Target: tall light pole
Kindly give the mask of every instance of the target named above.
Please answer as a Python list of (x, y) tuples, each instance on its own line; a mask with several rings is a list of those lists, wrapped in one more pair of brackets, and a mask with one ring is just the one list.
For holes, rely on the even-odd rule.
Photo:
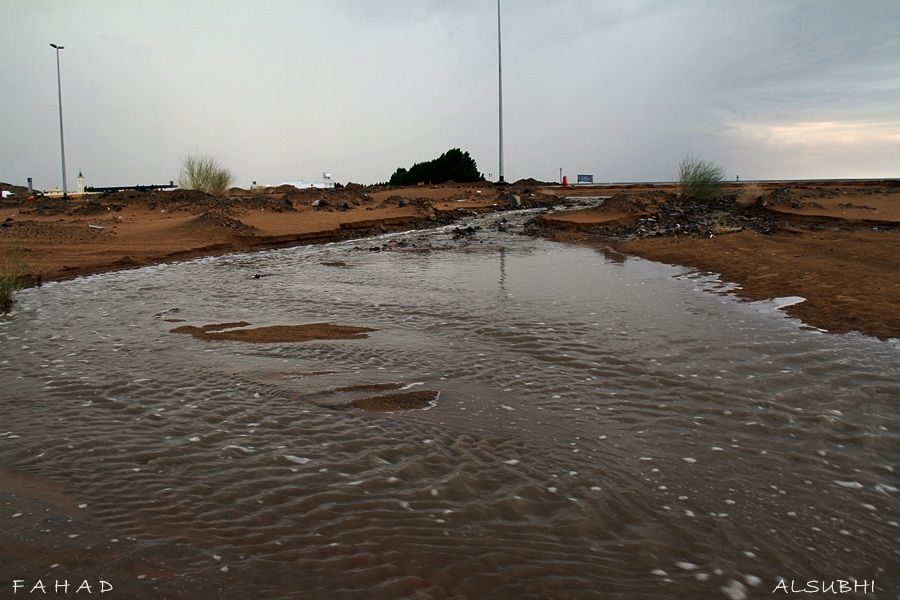
[(503, 145), (503, 105), (502, 82), (502, 56), (501, 33), (501, 13), (500, 0), (497, 0), (498, 30), (498, 79), (499, 101), (499, 177), (498, 184), (504, 184), (504, 168)]
[(57, 73), (58, 83), (59, 116), (60, 132), (61, 155), (62, 171), (62, 184), (63, 198), (67, 198), (66, 171), (63, 126), (62, 102), (61, 95), (61, 81), (60, 70), (59, 51), (65, 47), (52, 43), (49, 45), (56, 50)]

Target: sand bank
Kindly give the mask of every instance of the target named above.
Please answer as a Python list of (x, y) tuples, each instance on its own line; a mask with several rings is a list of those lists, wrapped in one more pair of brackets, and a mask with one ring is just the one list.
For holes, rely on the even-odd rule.
[(533, 191), (499, 189), (489, 183), (398, 188), (350, 186), (335, 190), (298, 190), (289, 186), (252, 191), (233, 189), (224, 198), (181, 189), (170, 192), (127, 192), (71, 199), (25, 198), (4, 199), (0, 204), (0, 254), (17, 253), (29, 269), (45, 281), (212, 255), (365, 237), (389, 231), (444, 225), (468, 214), (516, 207), (510, 198), (518, 193), (524, 206), (548, 206), (556, 199)]
[(248, 322), (238, 322), (199, 326), (181, 326), (171, 330), (172, 333), (189, 334), (199, 339), (210, 340), (252, 342), (250, 343), (291, 343), (318, 340), (364, 339), (368, 337), (368, 332), (376, 331), (376, 329), (365, 327), (336, 325), (328, 323), (317, 323), (298, 325), (280, 325), (250, 328)]
[(803, 296), (807, 301), (785, 308), (786, 312), (810, 325), (836, 333), (855, 331), (885, 339), (900, 337), (900, 185), (894, 181), (880, 182), (810, 183), (729, 186), (721, 203), (697, 214), (679, 204), (673, 185), (604, 190), (614, 196), (601, 207), (539, 218), (534, 231), (553, 239), (612, 249), (654, 260), (720, 274), (724, 280), (739, 284), (736, 295), (751, 300), (790, 296)]

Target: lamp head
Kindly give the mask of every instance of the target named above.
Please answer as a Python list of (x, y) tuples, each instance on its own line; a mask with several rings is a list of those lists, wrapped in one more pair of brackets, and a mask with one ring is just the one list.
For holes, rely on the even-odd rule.
[(50, 46), (58, 50), (64, 49), (64, 46), (60, 46), (56, 44), (52, 43), (51, 42)]

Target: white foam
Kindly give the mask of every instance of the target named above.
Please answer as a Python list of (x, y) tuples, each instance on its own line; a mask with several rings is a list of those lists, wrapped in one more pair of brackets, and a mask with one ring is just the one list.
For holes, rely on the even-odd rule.
[(236, 450), (240, 451), (244, 453), (253, 453), (255, 450), (237, 445), (228, 445), (224, 447), (223, 446), (223, 450)]
[(721, 586), (720, 589), (729, 600), (746, 600), (748, 597), (746, 586), (738, 581), (731, 579), (726, 586)]
[(834, 480), (834, 483), (842, 487), (852, 489), (861, 489), (865, 486), (859, 482), (855, 481), (846, 481)]
[(415, 386), (425, 385), (424, 384), (424, 382), (414, 382), (409, 384), (398, 389), (398, 391), (402, 391), (407, 390)]
[(295, 455), (283, 455), (283, 457), (289, 461), (294, 463), (303, 465), (308, 463), (312, 460), (310, 458), (294, 456)]

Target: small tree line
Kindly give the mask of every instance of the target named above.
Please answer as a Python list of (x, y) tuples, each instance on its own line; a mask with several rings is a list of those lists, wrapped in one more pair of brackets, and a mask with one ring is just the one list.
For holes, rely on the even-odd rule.
[(390, 185), (414, 185), (418, 183), (437, 184), (452, 181), (459, 183), (480, 181), (484, 179), (483, 175), (478, 170), (475, 160), (469, 155), (468, 151), (464, 152), (458, 148), (453, 148), (444, 153), (437, 158), (430, 161), (416, 163), (408, 169), (399, 167), (390, 178)]

